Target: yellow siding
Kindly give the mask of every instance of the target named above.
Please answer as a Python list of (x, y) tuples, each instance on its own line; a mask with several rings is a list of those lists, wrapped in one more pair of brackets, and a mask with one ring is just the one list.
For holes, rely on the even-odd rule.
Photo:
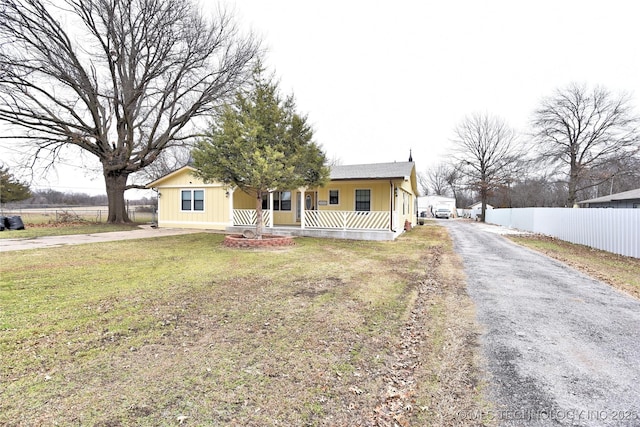
[[(355, 210), (355, 194), (356, 190), (371, 190), (371, 211), (389, 211), (390, 193), (390, 185), (389, 181), (383, 180), (364, 180), (362, 181), (333, 181), (329, 183), (324, 187), (318, 189), (318, 210), (325, 210), (350, 211)], [(329, 190), (339, 190), (339, 205), (329, 205)]]
[(240, 190), (236, 190), (233, 195), (234, 201), (234, 209), (256, 209), (256, 203), (255, 198)]
[[(415, 225), (417, 220), (415, 202), (416, 204), (416, 196), (413, 192), (412, 181), (397, 181), (396, 184), (399, 188), (398, 193), (397, 207), (396, 211), (400, 220), (398, 223), (401, 227), (405, 221), (409, 221), (413, 225)], [(402, 194), (406, 194), (406, 203)], [(403, 210), (403, 204), (404, 203), (405, 207)]]
[[(212, 229), (223, 230), (229, 225), (230, 218), (229, 207), (229, 199), (226, 194), (226, 188), (221, 184), (204, 184), (202, 180), (194, 176), (190, 169), (184, 169), (177, 173), (172, 175), (163, 180), (158, 181), (159, 198), (158, 203), (158, 227), (181, 228)], [(204, 190), (204, 211), (181, 211), (181, 190)]]
[[(388, 211), (391, 209), (390, 202), (391, 183), (387, 180), (364, 180), (362, 181), (332, 181), (326, 187), (318, 189), (319, 210), (327, 210), (350, 211), (355, 210), (355, 193), (356, 189), (371, 189), (371, 211)], [(396, 214), (398, 227), (403, 227), (405, 221), (409, 221), (412, 225), (416, 223), (415, 207), (415, 196), (411, 180), (407, 181), (403, 180), (391, 180), (395, 189), (397, 189), (397, 197), (394, 190), (395, 203), (394, 204), (394, 210)], [(329, 190), (339, 190), (339, 205), (329, 205)]]

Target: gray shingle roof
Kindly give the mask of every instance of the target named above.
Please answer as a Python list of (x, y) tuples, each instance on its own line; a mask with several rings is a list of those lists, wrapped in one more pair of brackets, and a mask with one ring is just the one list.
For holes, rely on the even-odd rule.
[(606, 202), (627, 200), (636, 199), (640, 199), (640, 189), (637, 189), (596, 198), (582, 201), (578, 204), (589, 203), (601, 203)]
[(330, 177), (333, 180), (361, 179), (379, 179), (402, 178), (410, 176), (415, 162), (394, 162), (392, 163), (362, 164), (358, 165), (340, 165), (332, 167)]

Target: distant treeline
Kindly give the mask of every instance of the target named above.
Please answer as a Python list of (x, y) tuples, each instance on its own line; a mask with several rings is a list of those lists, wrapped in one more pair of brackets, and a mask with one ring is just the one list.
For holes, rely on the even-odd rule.
[[(40, 190), (32, 191), (32, 197), (15, 204), (25, 207), (32, 206), (32, 207), (67, 206), (103, 206), (108, 204), (108, 200), (106, 195), (92, 195), (81, 193), (68, 193), (49, 189), (47, 190)], [(128, 200), (128, 205), (156, 205), (156, 198), (141, 198), (136, 200)]]

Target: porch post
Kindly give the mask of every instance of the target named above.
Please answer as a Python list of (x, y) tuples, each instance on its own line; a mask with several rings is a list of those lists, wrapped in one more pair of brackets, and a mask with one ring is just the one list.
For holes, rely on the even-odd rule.
[(274, 221), (273, 198), (273, 191), (269, 191), (269, 213), (270, 211), (269, 219), (267, 225), (268, 228), (273, 228)]
[(399, 232), (400, 228), (398, 228), (403, 226), (402, 224), (398, 224), (398, 198), (399, 194), (398, 187), (392, 184), (392, 202), (391, 207), (392, 207), (391, 211), (392, 219), (391, 218), (392, 224), (392, 232)]
[(389, 204), (390, 202), (389, 210), (390, 216), (389, 221), (390, 221), (389, 225), (391, 232), (395, 232), (394, 222), (393, 218), (394, 214), (393, 215), (394, 195), (394, 186), (392, 181), (390, 181), (390, 193)]
[(301, 210), (300, 214), (301, 218), (301, 229), (305, 230), (305, 188), (301, 187), (300, 190), (300, 199), (301, 197), (300, 204)]
[(229, 202), (229, 226), (234, 226), (234, 197), (233, 197), (235, 189), (230, 187), (226, 190), (226, 194)]

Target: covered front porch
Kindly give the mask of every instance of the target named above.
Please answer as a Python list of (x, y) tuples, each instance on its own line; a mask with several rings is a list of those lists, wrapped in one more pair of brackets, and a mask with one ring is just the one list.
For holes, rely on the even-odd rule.
[(260, 203), (265, 233), (272, 234), (338, 238), (362, 240), (393, 240), (405, 231), (405, 223), (414, 224), (414, 201), (412, 189), (412, 180), (404, 177), (394, 179), (335, 179), (322, 187), (312, 188), (302, 187), (289, 190), (276, 190), (252, 196), (236, 188), (228, 191), (229, 224), (226, 230), (230, 232), (240, 232), (255, 228), (257, 212), (256, 205)]
[[(295, 236), (351, 239), (358, 240), (375, 240), (382, 241), (395, 239), (403, 230), (397, 230), (396, 217), (392, 212), (376, 211), (335, 211), (307, 210), (302, 207), (299, 217), (301, 223), (294, 225), (280, 225), (274, 224), (272, 210), (263, 210), (263, 220), (265, 233), (272, 234)], [(228, 227), (226, 231), (241, 233), (245, 230), (254, 228), (256, 224), (256, 210), (250, 209), (233, 209), (232, 214), (233, 225)]]

